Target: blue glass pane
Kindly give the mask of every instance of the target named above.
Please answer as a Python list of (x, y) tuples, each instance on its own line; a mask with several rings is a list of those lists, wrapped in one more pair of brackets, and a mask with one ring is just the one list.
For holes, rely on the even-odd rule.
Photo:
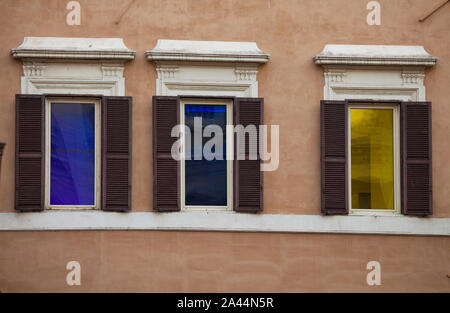
[[(227, 172), (226, 149), (226, 105), (191, 105), (185, 105), (185, 124), (191, 129), (191, 160), (185, 160), (185, 205), (191, 205), (218, 206), (227, 206)], [(206, 126), (214, 124), (222, 128), (223, 138), (223, 160), (206, 160), (203, 155), (201, 160), (194, 160), (194, 150), (203, 149), (205, 143), (211, 139), (210, 137), (202, 138), (202, 144), (195, 147), (194, 138), (194, 117), (198, 117), (202, 118), (202, 133)]]
[(51, 103), (51, 168), (50, 205), (94, 205), (95, 191), (95, 105), (92, 103)]

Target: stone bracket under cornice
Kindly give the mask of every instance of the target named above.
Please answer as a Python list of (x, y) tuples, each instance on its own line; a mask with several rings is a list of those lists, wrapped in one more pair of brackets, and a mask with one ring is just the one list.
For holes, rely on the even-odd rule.
[(236, 42), (214, 41), (200, 41), (178, 40), (172, 40), (160, 39), (152, 50), (146, 51), (147, 59), (153, 61), (180, 61), (221, 62), (256, 63), (265, 63), (269, 60), (270, 55), (260, 50), (255, 42)]
[(86, 59), (109, 60), (129, 60), (134, 59), (136, 52), (127, 48), (121, 38), (78, 38), (56, 37), (25, 37), (23, 43), (19, 46), (11, 50), (11, 54), (14, 58), (23, 59)]
[(395, 66), (417, 66), (426, 67), (433, 66), (437, 63), (438, 58), (432, 56), (426, 52), (423, 46), (410, 46), (388, 45), (355, 45), (333, 44), (327, 44), (321, 52), (313, 58), (316, 64), (323, 65), (358, 65)]

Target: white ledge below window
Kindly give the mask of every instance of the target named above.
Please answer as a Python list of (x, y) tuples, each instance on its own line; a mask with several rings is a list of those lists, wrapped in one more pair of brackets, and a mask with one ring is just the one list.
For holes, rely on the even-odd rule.
[(233, 232), (272, 232), (295, 233), (367, 234), (390, 235), (450, 236), (450, 218), (428, 218), (397, 216), (333, 216), (286, 214), (246, 214), (231, 212), (177, 212), (167, 213), (141, 212), (119, 213), (95, 211), (54, 211), (36, 212), (34, 213), (0, 213), (0, 231), (37, 231), (58, 230), (62, 231), (77, 230), (157, 230), (180, 231), (210, 231)]

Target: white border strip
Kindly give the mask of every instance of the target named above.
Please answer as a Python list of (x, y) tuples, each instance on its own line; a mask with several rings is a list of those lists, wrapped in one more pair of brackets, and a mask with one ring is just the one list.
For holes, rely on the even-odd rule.
[(144, 212), (119, 213), (96, 211), (64, 211), (53, 210), (44, 212), (30, 213), (0, 213), (0, 231), (34, 231), (57, 230), (156, 230), (201, 231), (254, 232), (324, 233), (357, 234), (410, 235), (450, 236), (450, 218), (428, 218), (397, 216), (331, 216), (288, 214), (246, 214), (230, 212), (178, 212), (166, 213)]

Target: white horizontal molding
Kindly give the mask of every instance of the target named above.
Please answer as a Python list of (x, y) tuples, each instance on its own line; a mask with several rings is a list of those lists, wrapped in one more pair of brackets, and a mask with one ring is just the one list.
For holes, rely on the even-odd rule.
[(22, 77), (22, 85), (23, 87), (21, 93), (26, 94), (62, 94), (85, 95), (89, 94), (94, 95), (115, 96), (124, 95), (124, 78), (119, 78), (108, 80), (87, 80), (65, 79), (41, 79)]
[(197, 95), (206, 96), (223, 96), (246, 97), (257, 96), (257, 82), (211, 82), (207, 81), (201, 82), (169, 81), (161, 82), (162, 94), (168, 95), (199, 96)]
[(324, 100), (331, 100), (360, 99), (385, 100), (412, 101), (425, 101), (426, 98), (424, 82), (425, 72), (425, 67), (417, 67), (413, 68), (409, 67), (365, 66), (345, 65), (323, 65), (325, 82), (324, 91)]
[(316, 64), (325, 65), (366, 65), (389, 66), (434, 66), (438, 59), (426, 52), (423, 46), (409, 46), (387, 45), (355, 45), (333, 44), (327, 44), (324, 48), (322, 52), (315, 56), (314, 60)]
[(25, 59), (29, 58), (58, 59), (96, 59), (119, 60), (129, 60), (134, 59), (136, 53), (132, 50), (128, 49), (121, 38), (79, 38), (57, 37), (25, 37), (23, 43), (19, 46), (11, 50), (11, 53), (14, 58)]
[(156, 61), (189, 61), (212, 62), (227, 62), (250, 63), (265, 63), (269, 60), (270, 55), (260, 50), (255, 42), (236, 42), (214, 41), (202, 41), (174, 40), (160, 39), (152, 50), (147, 51), (146, 55), (149, 60)]
[(235, 232), (271, 232), (359, 234), (446, 236), (450, 236), (450, 218), (428, 218), (397, 216), (331, 216), (288, 214), (246, 214), (231, 212), (177, 212), (167, 213), (141, 212), (119, 213), (96, 211), (59, 211), (55, 210), (35, 213), (0, 213), (0, 231), (73, 230), (161, 230), (184, 231), (212, 231)]
[(424, 97), (421, 96), (419, 88), (411, 89), (412, 88), (390, 87), (378, 87), (378, 88), (371, 86), (370, 87), (364, 86), (359, 87), (351, 86), (330, 86), (329, 95), (330, 93), (329, 99), (335, 100), (358, 99), (365, 100), (369, 99), (376, 100), (384, 100), (407, 101), (425, 101)]

